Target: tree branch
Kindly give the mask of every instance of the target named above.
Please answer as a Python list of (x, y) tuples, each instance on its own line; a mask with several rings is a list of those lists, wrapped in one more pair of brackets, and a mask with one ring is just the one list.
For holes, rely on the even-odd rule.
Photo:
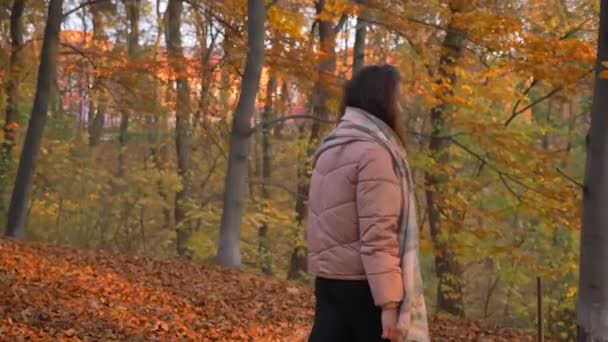
[(556, 171), (565, 178), (584, 191), (586, 188), (582, 183), (576, 180), (570, 176), (568, 175), (559, 168), (556, 168)]
[[(508, 126), (513, 119), (515, 118), (517, 110), (522, 100), (522, 98), (518, 99), (513, 108), (511, 117), (505, 122), (505, 126)], [(529, 86), (522, 94), (522, 96), (527, 96), (527, 95), (531, 90), (538, 82), (538, 80), (537, 79), (533, 79), (533, 80)]]
[(510, 174), (500, 170), (499, 168), (495, 166), (490, 163), (484, 158), (475, 152), (465, 145), (461, 143), (457, 140), (453, 138), (448, 139), (457, 146), (462, 149), (481, 162), (484, 162), (486, 166), (495, 171), (498, 175), (503, 177), (515, 183), (516, 183), (524, 188), (536, 193), (547, 198), (552, 199), (558, 201), (562, 200), (551, 195), (545, 193), (526, 184), (520, 180)]
[(506, 187), (511, 194), (521, 202), (522, 201), (521, 196), (521, 195), (516, 192), (509, 184), (507, 180), (504, 176), (503, 174), (499, 173), (499, 177), (504, 186)]
[(339, 121), (322, 119), (312, 115), (307, 115), (297, 115), (285, 116), (281, 117), (271, 120), (259, 123), (254, 126), (250, 130), (247, 134), (249, 135), (253, 134), (258, 130), (266, 127), (270, 127), (276, 125), (285, 121), (297, 119), (307, 119), (323, 123), (330, 124), (335, 124)]
[(593, 17), (589, 17), (578, 25), (569, 30), (563, 34), (560, 38), (560, 40), (565, 40), (569, 38), (574, 34), (582, 30), (583, 27), (589, 22), (593, 19)]
[(85, 59), (92, 65), (94, 69), (97, 69), (97, 66), (91, 57), (86, 54), (86, 52), (73, 45), (65, 43), (60, 43), (59, 45), (67, 48), (79, 55)]
[[(512, 115), (506, 120), (504, 125), (505, 127), (509, 125), (514, 119), (529, 109), (550, 98), (559, 92), (564, 89), (564, 86), (558, 86), (545, 95), (534, 101), (523, 108), (518, 110), (516, 108), (520, 101), (519, 100), (514, 108)], [(579, 81), (585, 77), (589, 74), (593, 72), (594, 68), (589, 70), (576, 80)]]
[(529, 109), (546, 100), (556, 94), (564, 88), (560, 86), (555, 88), (545, 95), (529, 104), (523, 108), (519, 110), (516, 110), (517, 107), (521, 100), (518, 100), (518, 101), (514, 107), (514, 109), (511, 116), (507, 119), (504, 125), (505, 127), (509, 125), (514, 119)]
[(85, 2), (84, 2), (74, 8), (70, 10), (69, 10), (63, 14), (63, 19), (64, 19), (70, 15), (88, 6), (99, 3), (108, 2), (111, 0), (90, 0)]
[[(227, 29), (229, 29), (235, 33), (240, 34), (241, 34), (241, 31), (236, 28), (230, 23), (224, 19), (219, 15), (211, 11), (206, 12), (209, 13), (213, 18)], [(181, 0), (185, 3), (191, 6), (192, 8), (203, 11), (206, 11), (205, 7), (197, 3), (193, 0)]]

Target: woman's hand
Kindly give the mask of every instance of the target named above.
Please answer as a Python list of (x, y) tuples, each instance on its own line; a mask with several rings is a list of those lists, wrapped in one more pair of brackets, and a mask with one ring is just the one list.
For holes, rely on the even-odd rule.
[(397, 306), (390, 305), (383, 308), (381, 317), (382, 321), (382, 330), (383, 328), (382, 337), (383, 339), (387, 339), (393, 342), (401, 342), (403, 337), (400, 331), (398, 330), (397, 325), (399, 314), (399, 310)]

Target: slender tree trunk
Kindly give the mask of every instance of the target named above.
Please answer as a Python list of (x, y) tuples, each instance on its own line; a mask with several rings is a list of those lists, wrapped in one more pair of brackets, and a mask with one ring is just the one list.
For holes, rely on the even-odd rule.
[(247, 163), (249, 148), (249, 139), (251, 127), (251, 116), (254, 109), (256, 97), (259, 85), (264, 57), (264, 45), (266, 8), (264, 0), (248, 0), (248, 51), (240, 96), (234, 116), (230, 139), (230, 148), (227, 173), (225, 182), (224, 205), (222, 216), (220, 236), (218, 244), (217, 262), (222, 265), (241, 268), (241, 260), (239, 243), (243, 209), (244, 194), (246, 189)]
[[(95, 108), (94, 103), (91, 104), (90, 109), (94, 114), (88, 128), (89, 130), (89, 146), (93, 147), (98, 145), (101, 141), (105, 120), (106, 107), (105, 100), (100, 99)], [(93, 90), (98, 89), (94, 84)], [(93, 83), (95, 84), (99, 82), (101, 81), (97, 80)]]
[(567, 139), (564, 154), (565, 157), (562, 163), (562, 168), (566, 169), (569, 163), (569, 158), (572, 148), (572, 143), (573, 133), (575, 128), (576, 122), (576, 117), (573, 111), (573, 106), (574, 100), (571, 99), (567, 104), (567, 115), (565, 119), (567, 120)]
[(187, 243), (192, 233), (192, 223), (187, 220), (188, 209), (192, 202), (192, 177), (190, 167), (191, 142), (190, 111), (190, 91), (188, 81), (185, 74), (185, 66), (183, 60), (182, 38), (180, 33), (183, 8), (182, 0), (170, 0), (167, 8), (167, 25), (166, 42), (168, 49), (171, 66), (176, 76), (177, 97), (176, 104), (176, 121), (175, 136), (178, 170), (178, 174), (181, 179), (181, 188), (175, 195), (175, 220), (177, 237), (176, 244), (177, 253), (181, 256), (188, 256)]
[[(447, 198), (451, 196), (449, 190), (444, 187), (449, 180), (447, 177), (436, 172), (427, 172), (426, 179), (428, 189), (426, 193), (430, 230), (435, 252), (435, 270), (438, 278), (437, 297), (437, 304), (438, 310), (457, 316), (463, 316), (464, 312), (462, 267), (456, 260), (453, 247), (449, 243), (449, 236), (455, 229), (456, 222), (461, 222), (461, 213), (452, 213), (446, 210), (448, 206), (446, 202)], [(431, 117), (432, 131), (429, 146), (431, 152), (438, 165), (449, 165), (452, 161), (448, 153), (450, 142), (446, 139), (442, 139), (441, 135), (445, 133), (445, 120), (444, 113), (448, 105), (446, 98), (452, 93), (449, 89), (444, 92), (437, 94), (441, 104), (431, 110)], [(465, 33), (453, 27), (450, 22), (443, 44), (443, 52), (440, 58), (439, 75), (438, 83), (449, 83), (447, 89), (453, 88), (458, 78), (450, 68), (460, 59), (465, 37)], [(453, 15), (461, 11), (460, 6), (451, 5)], [(453, 1), (454, 4), (461, 1)]]
[[(287, 278), (291, 280), (300, 280), (304, 278), (304, 275), (307, 270), (307, 251), (306, 247), (298, 242), (305, 237), (303, 225), (305, 214), (305, 201), (308, 196), (308, 174), (305, 168), (309, 165), (308, 160), (308, 150), (304, 153), (299, 151), (297, 161), (297, 178), (299, 181), (296, 194), (296, 205), (295, 209), (297, 228), (294, 249), (291, 254)], [(303, 142), (306, 138), (305, 127), (302, 125), (298, 127), (298, 139)]]
[[(270, 200), (270, 193), (266, 184), (270, 183), (271, 175), (271, 161), (270, 138), (270, 127), (264, 124), (262, 134), (262, 184), (261, 195), (263, 208), (267, 208)], [(272, 265), (271, 254), (269, 246), (268, 235), (269, 223), (264, 221), (259, 228), (259, 249), (261, 269), (264, 274), (268, 275), (272, 275)], [(268, 122), (272, 119), (273, 115), (275, 98), (275, 92), (277, 84), (276, 76), (273, 73), (269, 78), (267, 83), (265, 107), (261, 119), (263, 123)]]
[(543, 124), (545, 127), (545, 133), (543, 133), (542, 138), (542, 146), (543, 150), (548, 151), (550, 148), (551, 137), (549, 132), (550, 130), (552, 113), (554, 109), (554, 100), (553, 102), (550, 98), (547, 102), (547, 107), (545, 120), (544, 120)]
[[(154, 102), (156, 106), (153, 117), (150, 141), (150, 155), (159, 174), (157, 185), (158, 193), (161, 198), (163, 203), (162, 214), (163, 217), (162, 228), (168, 230), (172, 229), (173, 217), (174, 209), (171, 203), (169, 193), (163, 186), (162, 175), (167, 163), (167, 156), (166, 135), (168, 128), (166, 124), (166, 115), (161, 104), (163, 95), (162, 92), (161, 82), (157, 79), (153, 79), (154, 85)], [(155, 6), (157, 30), (156, 35), (153, 55), (154, 61), (158, 61), (158, 57), (162, 42), (164, 29), (164, 24), (163, 15), (161, 11), (161, 4), (162, 0), (155, 0)], [(155, 69), (156, 73), (160, 69)]]
[[(289, 93), (289, 85), (286, 79), (283, 79), (281, 83), (281, 92), (279, 102), (275, 107), (276, 112), (280, 115), (283, 116), (289, 115), (290, 102)], [(274, 127), (274, 135), (277, 139), (281, 139), (284, 127), (284, 121)]]
[[(198, 105), (194, 118), (193, 127), (195, 132), (200, 125), (204, 130), (207, 126), (208, 116), (207, 111), (209, 107), (210, 91), (214, 75), (213, 70), (214, 66), (212, 65), (211, 60), (215, 47), (216, 34), (212, 33), (213, 24), (211, 14), (210, 16), (206, 10), (204, 18), (200, 15), (196, 15), (197, 28), (199, 32), (199, 44), (201, 48), (200, 57), (200, 83), (201, 81)], [(211, 40), (209, 43), (206, 41)]]
[(62, 0), (50, 0), (49, 5), (47, 23), (45, 29), (40, 61), (36, 91), (34, 102), (24, 144), (22, 151), (9, 209), (6, 231), (6, 236), (18, 238), (25, 238), (25, 226), (38, 154), (41, 145), (44, 129), (46, 122), (52, 81), (54, 80), (59, 34), (62, 18)]
[[(222, 114), (228, 115), (227, 114), (230, 107), (230, 91), (231, 85), (230, 74), (228, 68), (224, 67), (220, 69), (220, 81), (219, 98), (222, 110)], [(222, 44), (223, 46), (224, 60), (227, 60), (229, 55), (229, 40), (230, 35), (224, 37), (224, 41)]]
[[(132, 62), (137, 58), (137, 54), (139, 47), (139, 26), (140, 6), (141, 0), (123, 0), (124, 5), (127, 13), (128, 22), (129, 26), (127, 40), (127, 58)], [(126, 109), (122, 111), (121, 116), (119, 130), (119, 143), (120, 147), (118, 165), (119, 176), (124, 176), (126, 168), (125, 154), (125, 150), (127, 143), (127, 139), (130, 116), (130, 111)]]
[[(98, 96), (90, 98), (91, 103), (89, 111), (89, 117), (90, 119), (88, 123), (89, 143), (91, 147), (98, 145), (101, 140), (105, 119), (106, 105), (107, 99), (104, 91), (102, 88), (102, 76), (95, 76), (92, 88), (93, 94)], [(103, 4), (91, 4), (91, 9), (93, 20), (93, 38), (94, 42), (101, 43), (107, 38), (105, 34), (104, 20), (100, 8)]]
[[(258, 180), (261, 178), (262, 161), (261, 161), (259, 149), (261, 142), (262, 133), (260, 130), (256, 130), (251, 136), (252, 144), (250, 144), (250, 149), (248, 161), (248, 167), (247, 174), (251, 176), (248, 177)], [(252, 204), (257, 205), (256, 196), (256, 189), (257, 187), (256, 182), (248, 182), (248, 197)], [(257, 111), (256, 111), (252, 120), (254, 124), (258, 124)]]
[(24, 45), (23, 28), (23, 16), (25, 5), (25, 0), (14, 0), (11, 11), (10, 22), (10, 29), (11, 45), (9, 75), (6, 87), (7, 93), (7, 101), (5, 122), (4, 129), (4, 140), (2, 146), (2, 159), (7, 161), (12, 160), (12, 150), (16, 142), (19, 102), (19, 82), (22, 64), (21, 53)]
[[(337, 58), (335, 50), (336, 42), (336, 34), (340, 29), (339, 25), (335, 27), (333, 21), (329, 20), (319, 20), (318, 23), (320, 49), (322, 58), (319, 61), (317, 67), (318, 78), (314, 85), (312, 95), (312, 105), (313, 115), (318, 118), (325, 120), (329, 118), (328, 105), (328, 100), (331, 90), (329, 86), (332, 77), (336, 69), (336, 60)], [(298, 227), (298, 240), (304, 241), (304, 233), (303, 221), (306, 214), (306, 207), (305, 202), (308, 196), (311, 158), (314, 152), (322, 134), (321, 125), (319, 121), (315, 120), (312, 124), (307, 149), (307, 155), (304, 159), (303, 164), (299, 165), (297, 195), (295, 208)], [(302, 278), (307, 270), (307, 251), (304, 246), (297, 244), (292, 252), (288, 274), (288, 279), (294, 280)], [(325, 0), (320, 0), (315, 2), (317, 16), (325, 11)]]
[(587, 138), (587, 157), (584, 182), (582, 227), (580, 253), (580, 269), (577, 312), (578, 330), (578, 341), (608, 341), (608, 272), (606, 272), (606, 261), (608, 261), (608, 198), (608, 118), (606, 114), (608, 110), (608, 81), (600, 77), (600, 72), (603, 68), (601, 64), (608, 60), (608, 0), (601, 0), (598, 51), (596, 66), (595, 86), (591, 116), (591, 123)]
[(353, 60), (352, 75), (356, 74), (365, 64), (365, 53), (366, 45), (367, 27), (368, 23), (364, 18), (362, 13), (357, 19), (355, 40), (353, 50)]

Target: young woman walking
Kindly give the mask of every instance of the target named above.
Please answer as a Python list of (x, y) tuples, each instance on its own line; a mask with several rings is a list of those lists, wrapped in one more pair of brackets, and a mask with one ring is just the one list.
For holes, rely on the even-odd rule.
[(315, 155), (309, 195), (308, 226), (308, 243), (309, 271), (316, 277), (315, 284), (316, 305), (314, 325), (308, 341), (317, 342), (430, 341), (418, 257), (418, 231), (412, 181), (404, 146), (403, 128), (400, 122), (400, 78), (398, 70), (392, 66), (366, 66), (344, 86), (343, 114), (339, 124), (322, 143)]

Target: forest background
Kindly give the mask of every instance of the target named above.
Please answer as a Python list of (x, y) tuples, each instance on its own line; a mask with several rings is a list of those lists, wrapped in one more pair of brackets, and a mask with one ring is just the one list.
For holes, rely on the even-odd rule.
[[(536, 277), (544, 281), (547, 331), (568, 341), (574, 337), (585, 141), (590, 120), (599, 2), (587, 0), (421, 1), (393, 0), (348, 1), (344, 0), (215, 1), (209, 0), (64, 0), (59, 13), (56, 54), (45, 54), (43, 46), (49, 1), (5, 0), (0, 3), (0, 81), (5, 89), (0, 96), (0, 113), (6, 113), (0, 153), (0, 218), (10, 221), (8, 234), (54, 244), (218, 263), (278, 277), (307, 282), (304, 227), (311, 153), (338, 117), (341, 84), (364, 64), (391, 63), (401, 70), (409, 155), (414, 169), (422, 233), (421, 249), (428, 306), (434, 311), (492, 321), (506, 327), (531, 328), (536, 320)], [(39, 81), (39, 64), (49, 66), (48, 112), (31, 187), (31, 201), (15, 204), (14, 193), (30, 191), (18, 176), (18, 158), (28, 146), (24, 141)]]

